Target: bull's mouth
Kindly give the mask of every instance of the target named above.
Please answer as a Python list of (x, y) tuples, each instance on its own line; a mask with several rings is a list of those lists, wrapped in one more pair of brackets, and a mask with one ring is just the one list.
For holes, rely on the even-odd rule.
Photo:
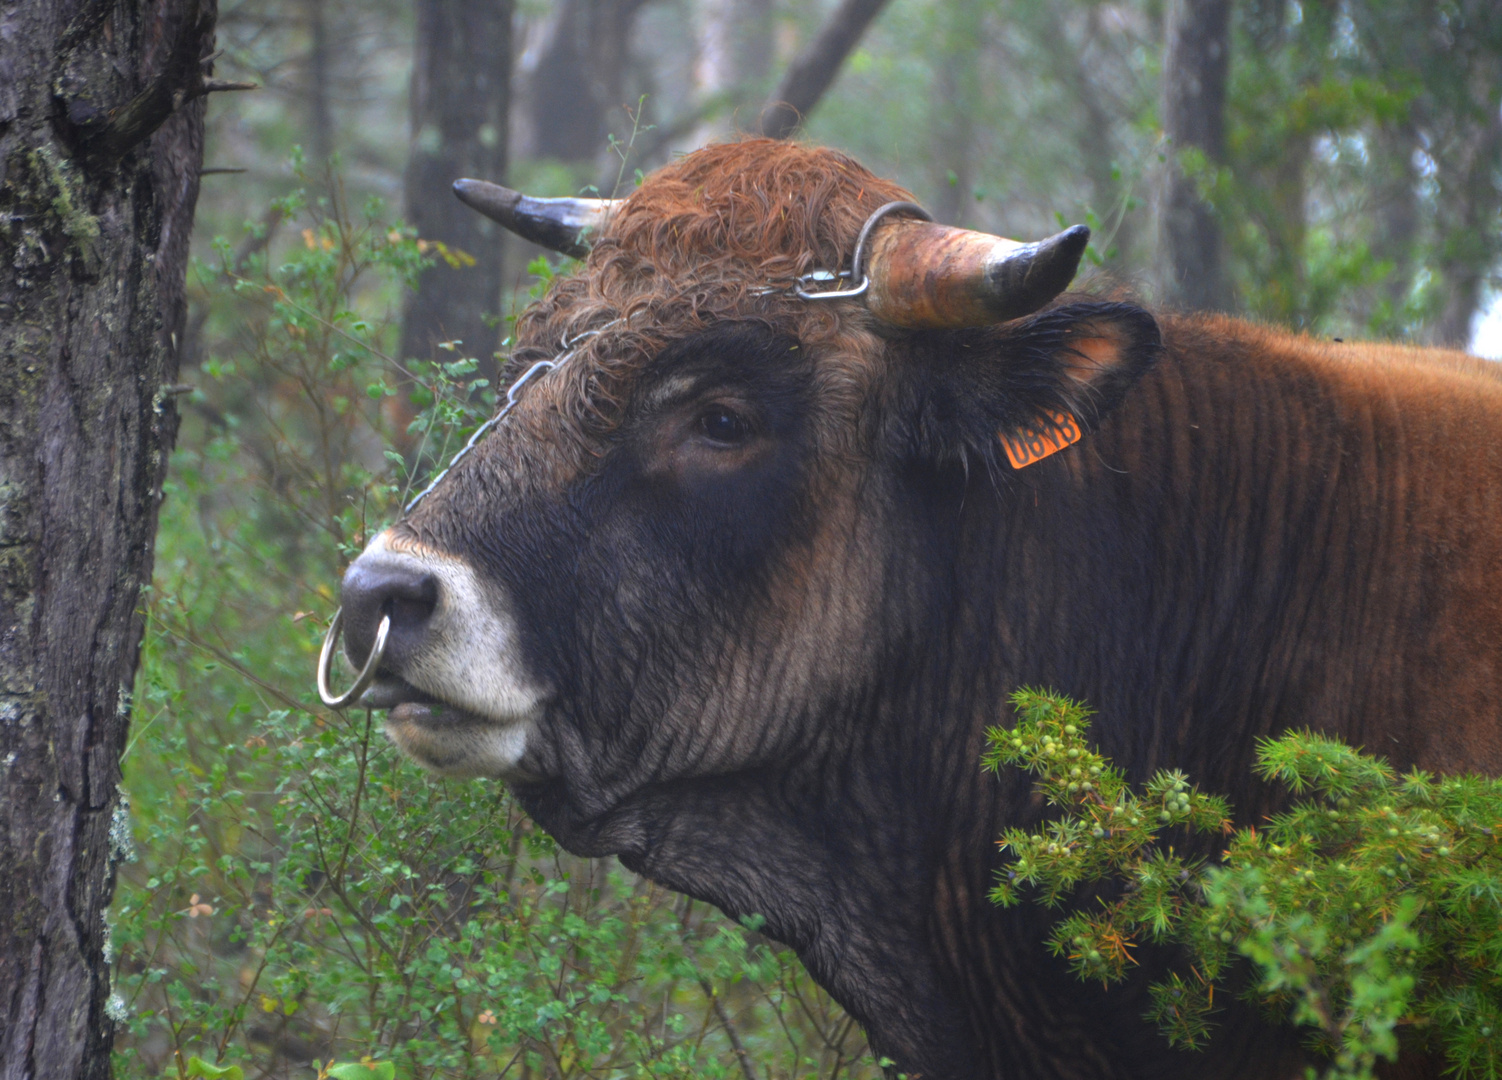
[(429, 770), (451, 777), (489, 776), (510, 780), (535, 780), (533, 773), (520, 764), (535, 718), (526, 715), (504, 720), (485, 716), (449, 703), (398, 678), (382, 676), (366, 691), (359, 702), (363, 707), (386, 710), (385, 733), (402, 752)]
[(501, 727), (509, 726), (508, 722), (493, 719), (454, 705), (415, 687), (400, 678), (380, 677), (360, 698), (361, 707), (388, 711), (388, 723), (413, 724), (435, 727), (470, 725)]
[(359, 703), (361, 707), (396, 711), (411, 706), (442, 706), (442, 702), (437, 698), (396, 677), (380, 675), (362, 696)]

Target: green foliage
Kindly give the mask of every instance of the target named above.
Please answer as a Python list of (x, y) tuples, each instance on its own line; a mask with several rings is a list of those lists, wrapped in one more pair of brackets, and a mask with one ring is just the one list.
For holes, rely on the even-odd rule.
[(243, 1080), (244, 1069), (237, 1065), (232, 1065), (221, 1067), (208, 1063), (196, 1056), (190, 1056), (186, 1067), (185, 1075), (190, 1078), (201, 1078), (201, 1080)]
[(395, 1066), (390, 1062), (375, 1062), (369, 1058), (364, 1061), (336, 1064), (326, 1067), (325, 1074), (333, 1080), (394, 1080)]
[[(1252, 314), (1310, 329), (1349, 326), (1339, 308), (1376, 292), (1396, 274), (1395, 248), (1374, 255), (1373, 245), (1383, 240), (1370, 227), (1374, 215), (1341, 203), (1369, 198), (1370, 147), (1377, 131), (1402, 129), (1417, 89), (1407, 71), (1375, 71), (1356, 42), (1343, 40), (1329, 9), (1311, 7), (1295, 22), (1282, 13), (1272, 22), (1250, 11), (1241, 18), (1232, 52), (1237, 56), (1227, 108), (1226, 162), (1218, 170), (1207, 167), (1201, 154), (1185, 163), (1225, 222), (1231, 269), (1242, 306)], [(1406, 327), (1392, 323), (1389, 304), (1384, 326), (1372, 315), (1365, 330), (1400, 334)], [(1314, 189), (1330, 194), (1316, 203), (1309, 198)], [(1415, 322), (1423, 313), (1409, 310), (1404, 317)]]
[[(310, 685), (343, 565), (494, 408), (493, 392), (455, 342), (423, 359), (393, 357), (390, 312), (424, 261), (446, 254), (386, 217), (376, 201), (352, 212), (336, 179), (321, 197), (289, 193), (235, 245), (220, 240), (192, 275), (196, 364), (163, 509), (132, 737), (124, 762), (134, 820), (121, 819), (117, 848), (139, 854), (122, 867), (112, 926), (118, 1077), (236, 1080), (308, 1066), (330, 1080), (416, 1080), (442, 1076), (873, 1077), (877, 1072), (858, 1029), (789, 956), (756, 932), (630, 874), (612, 860), (571, 859), (524, 817), (503, 786), (490, 782), (435, 781), (398, 757), (370, 712), (323, 710)], [(268, 220), (279, 222), (273, 244), (261, 246)]]
[[(1152, 1017), (1176, 1045), (1200, 1047), (1211, 1034), (1214, 996), (1240, 955), (1250, 960), (1255, 975), (1248, 992), (1311, 1031), (1332, 1060), (1327, 1077), (1370, 1077), (1377, 1059), (1395, 1059), (1401, 1029), (1444, 1051), (1455, 1076), (1488, 1080), (1502, 1078), (1502, 780), (1473, 777), (1435, 778), (1418, 770), (1399, 777), (1384, 761), (1308, 731), (1260, 743), (1255, 771), (1263, 779), (1285, 788), (1296, 800), (1263, 826), (1232, 831), (1227, 802), (1201, 792), (1177, 771), (1158, 772), (1138, 793), (1087, 741), (1088, 710), (1065, 697), (1025, 688), (1014, 695), (1017, 727), (991, 729), (985, 767), (1019, 766), (1033, 773), (1045, 801), (1065, 812), (1036, 832), (1008, 829), (1000, 842), (1016, 858), (991, 895), (1001, 905), (1017, 904), (1028, 890), (1049, 906), (1064, 907), (1085, 883), (1114, 882), (1116, 890), (1095, 909), (1073, 910), (1057, 924), (1048, 945), (1081, 977), (1117, 983), (1130, 973), (1133, 949), (1143, 941), (1181, 945), (1186, 962), (1151, 989)], [(1218, 865), (1177, 853), (1167, 838), (1230, 835)]]

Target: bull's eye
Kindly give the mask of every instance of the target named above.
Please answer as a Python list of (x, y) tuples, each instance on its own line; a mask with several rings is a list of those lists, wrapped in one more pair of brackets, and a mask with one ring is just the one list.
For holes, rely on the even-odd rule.
[(730, 409), (723, 406), (712, 406), (702, 413), (698, 421), (698, 429), (710, 441), (724, 445), (735, 445), (744, 441), (751, 433), (750, 425), (741, 415)]

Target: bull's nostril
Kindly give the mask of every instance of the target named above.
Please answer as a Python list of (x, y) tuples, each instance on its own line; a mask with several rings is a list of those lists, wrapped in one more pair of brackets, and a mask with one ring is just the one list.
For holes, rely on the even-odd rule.
[(369, 654), (382, 614), (389, 614), (392, 621), (390, 634), (393, 651), (408, 651), (423, 635), (439, 600), (439, 580), (419, 563), (407, 557), (384, 552), (372, 552), (361, 556), (351, 565), (344, 578), (341, 598), (345, 615), (346, 654), (357, 666)]

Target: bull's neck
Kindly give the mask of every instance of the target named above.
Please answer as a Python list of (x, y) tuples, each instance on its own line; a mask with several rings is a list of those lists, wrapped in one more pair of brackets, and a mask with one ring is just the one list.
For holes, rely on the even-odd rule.
[(559, 834), (570, 848), (616, 851), (627, 867), (665, 885), (711, 903), (734, 917), (761, 916), (768, 936), (792, 946), (813, 974), (864, 1026), (875, 1050), (930, 1078), (982, 1076), (970, 1023), (933, 948), (933, 885), (946, 854), (952, 825), (944, 820), (957, 793), (941, 790), (928, 763), (914, 759), (912, 744), (876, 746), (883, 738), (870, 729), (873, 743), (860, 747), (827, 745), (795, 762), (729, 776), (680, 781), (651, 789), (617, 809), (588, 836)]

